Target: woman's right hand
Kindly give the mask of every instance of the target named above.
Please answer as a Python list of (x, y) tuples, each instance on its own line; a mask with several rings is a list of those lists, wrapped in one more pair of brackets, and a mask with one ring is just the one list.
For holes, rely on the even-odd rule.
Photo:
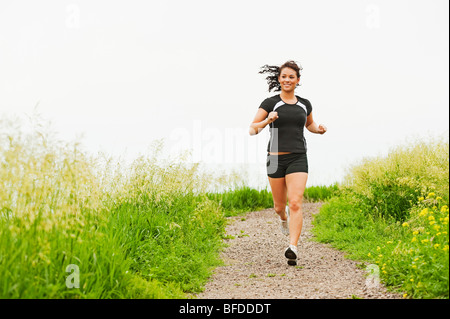
[(272, 123), (273, 122), (277, 119), (279, 118), (278, 113), (276, 112), (270, 112), (268, 115), (267, 120), (268, 118), (268, 124)]

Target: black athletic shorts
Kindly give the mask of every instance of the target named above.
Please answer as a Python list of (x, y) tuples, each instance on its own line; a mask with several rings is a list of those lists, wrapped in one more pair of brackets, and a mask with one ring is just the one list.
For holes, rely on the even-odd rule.
[(275, 155), (267, 154), (267, 164), (266, 162), (267, 169), (267, 175), (272, 178), (279, 178), (284, 177), (288, 174), (298, 172), (303, 172), (308, 173), (308, 168), (307, 153), (289, 153), (291, 154)]

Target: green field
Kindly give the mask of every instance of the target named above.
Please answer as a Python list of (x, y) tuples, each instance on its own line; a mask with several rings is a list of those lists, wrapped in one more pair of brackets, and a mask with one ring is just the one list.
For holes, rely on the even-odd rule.
[[(128, 165), (104, 155), (90, 156), (78, 144), (59, 141), (41, 127), (27, 133), (23, 132), (17, 122), (2, 121), (0, 129), (0, 298), (187, 298), (202, 289), (213, 269), (222, 263), (219, 257), (225, 235), (226, 217), (273, 206), (271, 193), (265, 190), (256, 190), (243, 185), (233, 176), (214, 177), (201, 171), (198, 166), (185, 164), (183, 153), (176, 159), (160, 158), (163, 146), (156, 142), (150, 156), (141, 156)], [(368, 159), (351, 167), (344, 183), (338, 185), (307, 187), (305, 199), (311, 201), (326, 201), (314, 222), (316, 239), (348, 252), (349, 257), (379, 266), (381, 278), (386, 285), (405, 293), (405, 298), (448, 298), (448, 239), (448, 142), (428, 141), (397, 148), (386, 157)], [(214, 191), (227, 185), (241, 185), (219, 193)]]
[(185, 298), (201, 290), (214, 267), (221, 264), (219, 254), (222, 248), (226, 217), (238, 213), (272, 206), (271, 193), (245, 187), (219, 194), (211, 193), (211, 187), (232, 184), (229, 176), (215, 177), (200, 172), (198, 166), (183, 164), (183, 153), (176, 159), (158, 158), (163, 148), (162, 143), (155, 143), (150, 156), (141, 156), (128, 166), (104, 155), (90, 156), (81, 150), (79, 144), (59, 142), (41, 129), (25, 133), (14, 123), (3, 121), (0, 140), (0, 298)]
[(436, 140), (420, 141), (395, 148), (385, 157), (368, 158), (350, 168), (345, 181), (340, 187), (339, 195), (326, 201), (315, 219), (313, 231), (318, 241), (324, 242), (347, 252), (349, 257), (378, 266), (381, 279), (390, 289), (403, 293), (405, 298), (449, 298), (449, 146), (448, 141)]

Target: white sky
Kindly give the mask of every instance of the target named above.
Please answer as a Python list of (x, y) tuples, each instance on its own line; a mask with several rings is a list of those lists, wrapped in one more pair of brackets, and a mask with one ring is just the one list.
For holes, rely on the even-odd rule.
[(327, 184), (340, 180), (348, 166), (366, 156), (386, 154), (390, 147), (404, 143), (406, 139), (449, 134), (449, 2), (445, 0), (402, 0), (234, 1), (136, 1), (0, 0), (0, 114), (32, 114), (37, 103), (39, 112), (52, 123), (62, 139), (72, 140), (84, 133), (82, 141), (87, 150), (135, 158), (138, 153), (145, 153), (153, 140), (165, 137), (167, 152), (172, 153), (181, 149), (192, 149), (194, 160), (222, 168), (246, 167), (250, 184), (266, 186), (265, 163), (268, 128), (258, 136), (248, 136), (248, 128), (262, 100), (277, 93), (268, 92), (264, 76), (257, 73), (263, 64), (281, 64), (290, 59), (300, 62), (304, 68), (297, 94), (311, 101), (315, 120), (326, 125), (329, 131), (323, 137), (306, 132), (310, 171), (308, 185)]

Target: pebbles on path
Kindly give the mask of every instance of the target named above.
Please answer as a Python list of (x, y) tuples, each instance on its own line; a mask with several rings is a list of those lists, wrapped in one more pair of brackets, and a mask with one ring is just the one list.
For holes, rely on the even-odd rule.
[(402, 298), (399, 294), (389, 292), (382, 284), (366, 284), (366, 271), (357, 266), (358, 262), (345, 258), (343, 252), (334, 249), (327, 245), (309, 240), (313, 236), (310, 231), (312, 227), (311, 222), (314, 214), (318, 213), (321, 203), (303, 203), (303, 225), (302, 234), (298, 246), (299, 258), (297, 266), (289, 266), (283, 252), (289, 244), (288, 237), (282, 234), (280, 230), (279, 218), (273, 209), (251, 212), (244, 216), (231, 217), (226, 232), (230, 239), (225, 239), (228, 246), (222, 253), (225, 266), (217, 267), (202, 293), (198, 294), (196, 298), (205, 299), (317, 299), (323, 298), (330, 299), (344, 298), (383, 299)]

